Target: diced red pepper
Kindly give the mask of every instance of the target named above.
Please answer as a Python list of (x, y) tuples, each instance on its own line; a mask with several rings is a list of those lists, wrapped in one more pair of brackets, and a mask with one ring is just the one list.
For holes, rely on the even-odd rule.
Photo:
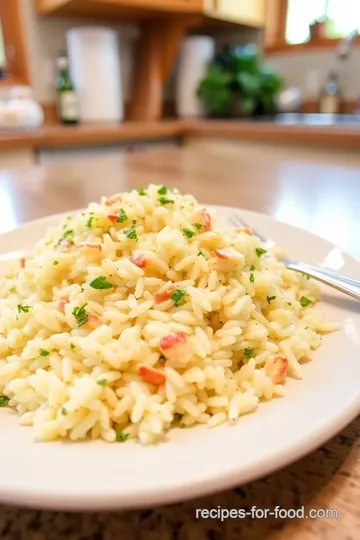
[(265, 369), (266, 373), (271, 379), (274, 384), (280, 383), (284, 381), (286, 377), (288, 368), (288, 362), (287, 358), (279, 356), (267, 361), (265, 365)]
[(209, 214), (206, 210), (203, 210), (202, 212), (202, 216), (203, 220), (202, 222), (204, 231), (208, 231), (211, 230), (212, 225), (211, 222), (211, 218)]
[(215, 255), (220, 259), (225, 260), (227, 261), (231, 259), (231, 253), (224, 249), (215, 249)]
[(24, 268), (25, 267), (25, 263), (26, 259), (25, 258), (21, 258), (20, 261), (20, 268)]
[(161, 338), (159, 344), (160, 347), (164, 352), (180, 345), (185, 345), (187, 341), (187, 338), (185, 333), (180, 331)]
[(111, 206), (115, 203), (121, 201), (122, 197), (122, 195), (121, 194), (117, 194), (109, 198), (105, 201), (105, 205), (107, 206)]
[(156, 386), (160, 386), (165, 384), (166, 380), (166, 378), (164, 374), (152, 368), (144, 366), (139, 367), (139, 374), (146, 383)]
[(247, 227), (245, 227), (241, 228), (235, 229), (235, 232), (240, 233), (242, 232), (250, 236), (254, 235), (253, 234), (252, 230), (251, 229)]
[(108, 215), (107, 217), (112, 223), (116, 223), (116, 222), (118, 218), (118, 216), (113, 214)]
[(155, 293), (154, 295), (155, 303), (161, 303), (169, 299), (172, 295), (174, 291), (174, 289), (173, 288), (169, 288), (165, 290), (164, 291)]
[(66, 297), (60, 297), (59, 302), (59, 309), (64, 315), (65, 313), (65, 305), (69, 303), (69, 299), (66, 295)]
[(142, 269), (146, 267), (147, 265), (147, 261), (142, 255), (138, 255), (134, 253), (130, 256), (130, 260), (133, 264)]
[(102, 250), (102, 248), (100, 244), (94, 244), (83, 242), (81, 242), (75, 246), (80, 249), (84, 248), (95, 249), (96, 249), (101, 252)]
[(96, 329), (100, 324), (100, 321), (98, 316), (97, 315), (89, 314), (88, 317), (88, 319), (84, 326), (84, 328), (94, 330), (92, 329)]

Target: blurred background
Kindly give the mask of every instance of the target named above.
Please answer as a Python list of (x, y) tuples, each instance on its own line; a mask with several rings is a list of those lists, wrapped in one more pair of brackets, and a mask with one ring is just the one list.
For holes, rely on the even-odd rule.
[(261, 135), (270, 125), (334, 126), (359, 127), (360, 95), (360, 55), (358, 31), (360, 24), (360, 3), (355, 0), (13, 0), (0, 3), (0, 167), (21, 163), (28, 164), (79, 158), (92, 154), (104, 154), (124, 150), (132, 152), (157, 144), (176, 144), (182, 135), (208, 129), (256, 130)]

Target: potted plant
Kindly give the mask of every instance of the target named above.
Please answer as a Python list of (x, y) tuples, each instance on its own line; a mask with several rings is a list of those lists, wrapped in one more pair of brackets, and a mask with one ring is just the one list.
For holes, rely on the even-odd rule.
[(259, 56), (258, 49), (252, 45), (244, 46), (227, 46), (219, 53), (209, 65), (206, 73), (198, 87), (197, 94), (204, 106), (208, 116), (218, 118), (232, 118), (247, 117), (257, 114), (272, 115), (275, 111), (276, 99), (282, 85), (281, 80), (271, 69), (263, 65)]
[(315, 20), (309, 25), (310, 39), (311, 41), (315, 40), (315, 41), (326, 37), (326, 18), (322, 18), (320, 19)]

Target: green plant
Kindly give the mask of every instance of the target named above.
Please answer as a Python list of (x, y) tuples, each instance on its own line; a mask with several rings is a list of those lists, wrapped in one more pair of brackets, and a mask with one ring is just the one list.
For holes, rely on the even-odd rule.
[(276, 98), (282, 86), (281, 78), (269, 68), (263, 65), (260, 60), (257, 48), (252, 45), (225, 47), (209, 65), (206, 73), (198, 87), (197, 94), (203, 104), (208, 115), (215, 117), (226, 117), (249, 116), (253, 114), (272, 114), (275, 109)]

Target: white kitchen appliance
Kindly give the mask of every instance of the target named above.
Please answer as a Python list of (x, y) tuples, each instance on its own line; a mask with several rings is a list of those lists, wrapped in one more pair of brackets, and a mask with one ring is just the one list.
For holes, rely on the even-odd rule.
[(180, 117), (192, 117), (201, 116), (204, 111), (201, 103), (196, 94), (197, 88), (200, 81), (205, 74), (208, 63), (213, 59), (215, 46), (214, 39), (206, 36), (192, 36), (185, 39), (181, 49), (179, 65), (176, 84), (176, 106), (177, 112)]
[(120, 61), (117, 31), (104, 27), (80, 27), (70, 29), (67, 34), (67, 41), (70, 71), (74, 85), (79, 97), (80, 115), (80, 120), (84, 122), (117, 122), (123, 119), (124, 112), (122, 92)]

